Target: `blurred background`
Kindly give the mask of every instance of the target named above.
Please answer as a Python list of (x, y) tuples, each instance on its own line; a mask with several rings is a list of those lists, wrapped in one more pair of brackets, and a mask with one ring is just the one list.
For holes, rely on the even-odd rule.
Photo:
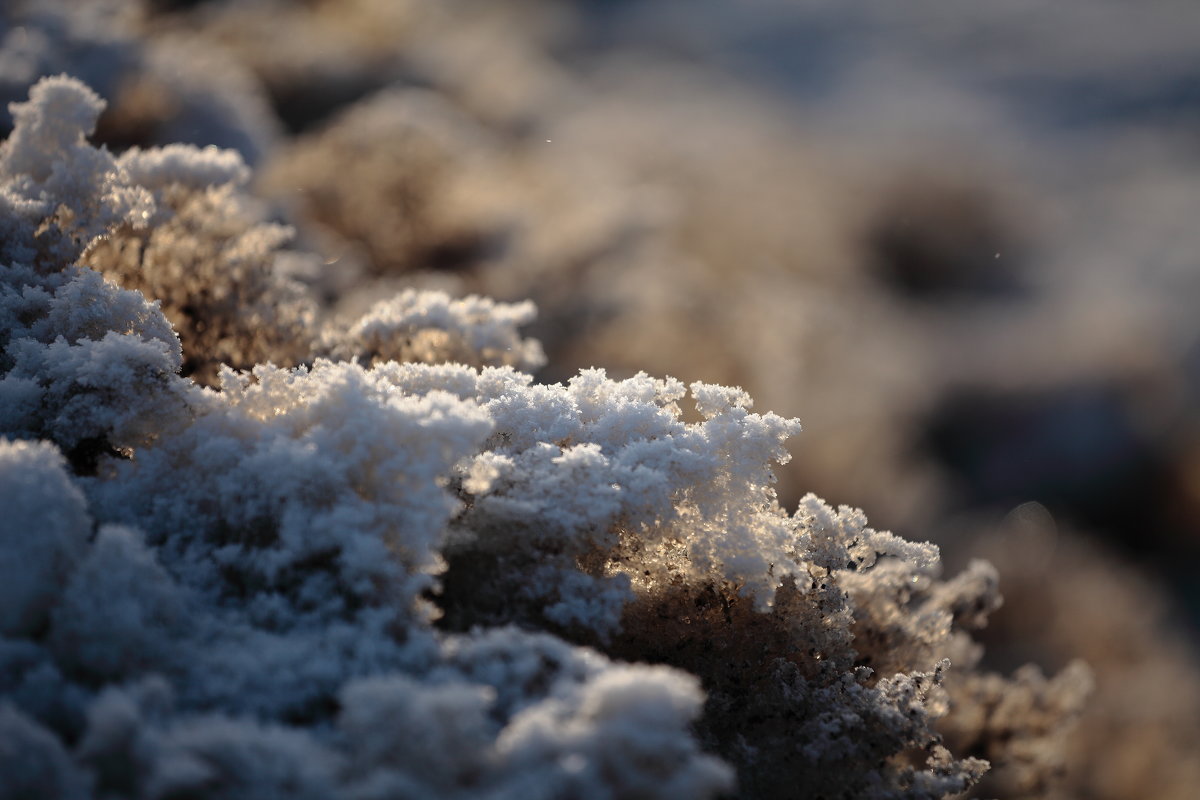
[(1005, 672), (1031, 659), (1051, 671), (1080, 656), (1095, 669), (1098, 693), (1070, 751), (1064, 783), (1043, 796), (1192, 798), (1200, 781), (1200, 577), (1200, 7), (1192, 0), (1068, 0), (965, 4), (958, 0), (446, 0), (277, 0), (8, 2), (0, 13), (0, 100), (20, 100), (39, 75), (71, 72), (110, 101), (96, 137), (114, 150), (180, 141), (237, 148), (257, 171), (253, 191), (297, 236), (277, 266), (314, 288), (330, 317), (357, 312), (388, 291), (414, 285), (539, 303), (536, 328), (551, 361), (538, 378), (558, 382), (587, 366), (741, 385), (766, 409), (803, 420), (778, 492), (789, 508), (807, 491), (866, 510), (874, 526), (942, 545), (949, 570), (982, 556), (999, 566), (1007, 603), (984, 634), (988, 663)]

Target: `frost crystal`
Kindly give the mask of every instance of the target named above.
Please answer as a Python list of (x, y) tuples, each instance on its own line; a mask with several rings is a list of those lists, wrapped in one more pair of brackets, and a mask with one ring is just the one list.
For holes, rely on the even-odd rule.
[(368, 363), (383, 361), (457, 362), (480, 366), (510, 366), (530, 372), (545, 364), (545, 358), (537, 341), (520, 339), (517, 329), (533, 320), (536, 310), (531, 302), (509, 305), (476, 296), (455, 301), (443, 292), (430, 291), (420, 292), (409, 289), (390, 299), (378, 302), (345, 333), (335, 334), (329, 349), (340, 358), (357, 358)]
[(949, 753), (936, 726), (954, 706), (957, 735), (1025, 764), (1031, 785), (1045, 768), (1034, 746), (1072, 717), (1086, 692), (1081, 667), (1049, 680), (1028, 669), (1011, 679), (981, 673), (972, 634), (999, 604), (996, 572), (982, 561), (946, 581), (936, 548), (870, 529), (862, 512), (806, 497), (791, 516), (776, 501), (773, 473), (798, 422), (755, 412), (742, 389), (586, 369), (563, 384), (537, 385), (527, 372), (545, 361), (539, 344), (518, 335), (534, 306), (411, 290), (382, 301), (356, 323), (319, 320), (317, 302), (276, 268), (290, 232), (267, 221), (244, 192), (249, 173), (235, 154), (180, 145), (113, 155), (86, 142), (103, 102), (74, 78), (45, 78), (13, 110), (17, 127), (0, 150), (0, 321), (0, 635), (0, 795), (69, 798), (630, 798), (830, 796), (925, 798), (956, 796), (977, 782), (987, 763)]

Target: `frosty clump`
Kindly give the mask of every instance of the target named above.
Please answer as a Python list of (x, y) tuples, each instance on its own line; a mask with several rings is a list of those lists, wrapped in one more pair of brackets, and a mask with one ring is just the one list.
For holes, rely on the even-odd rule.
[(7, 521), (0, 533), (0, 581), (5, 587), (4, 603), (0, 616), (0, 631), (7, 636), (30, 635), (43, 629), (68, 577), (87, 551), (91, 528), (84, 497), (62, 469), (62, 456), (53, 446), (44, 443), (8, 442), (0, 453), (1, 490)]
[[(1077, 666), (1050, 680), (1031, 666), (1011, 678), (981, 672), (973, 634), (1000, 603), (996, 572), (984, 562), (946, 579), (936, 548), (870, 529), (862, 513), (806, 497), (793, 514), (780, 507), (771, 484), (798, 422), (752, 411), (746, 392), (714, 385), (585, 370), (563, 384), (540, 385), (526, 372), (545, 361), (538, 343), (519, 336), (533, 306), (411, 290), (381, 301), (358, 320), (333, 319), (279, 268), (290, 232), (268, 221), (243, 190), (249, 174), (234, 153), (180, 146), (112, 154), (87, 142), (103, 102), (76, 79), (44, 78), (13, 111), (16, 129), (0, 149), (0, 317), (0, 637), (0, 798), (456, 798), (953, 797), (970, 789), (989, 767), (981, 757), (1012, 752), (1035, 787), (1057, 764), (1031, 756), (1064, 733), (1086, 695), (1087, 672)], [(970, 753), (948, 749), (944, 729), (970, 741)]]

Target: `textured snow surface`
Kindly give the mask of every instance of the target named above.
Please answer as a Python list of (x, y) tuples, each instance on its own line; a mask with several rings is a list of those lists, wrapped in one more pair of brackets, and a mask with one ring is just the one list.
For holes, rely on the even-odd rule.
[[(357, 321), (317, 319), (313, 300), (274, 267), (288, 232), (260, 218), (244, 191), (249, 172), (234, 153), (179, 145), (113, 155), (87, 141), (103, 102), (75, 78), (43, 79), (13, 111), (16, 129), (0, 149), (4, 235), (0, 262), (0, 720), (0, 798), (690, 798), (832, 792), (868, 797), (948, 797), (969, 788), (987, 763), (949, 754), (934, 726), (953, 706), (982, 709), (1010, 680), (977, 671), (979, 649), (969, 635), (999, 603), (995, 571), (983, 563), (943, 581), (937, 548), (869, 529), (863, 513), (806, 497), (792, 515), (775, 500), (773, 466), (790, 458), (783, 444), (801, 430), (796, 420), (750, 412), (751, 398), (739, 388), (584, 370), (563, 384), (540, 385), (526, 372), (545, 361), (540, 346), (516, 331), (533, 319), (533, 306), (411, 290), (381, 301)], [(1081, 703), (1087, 679), (1080, 669), (1048, 682), (1034, 669), (1016, 677), (1029, 701), (1003, 718), (1003, 734), (1036, 746), (1059, 734)], [(980, 739), (997, 727), (983, 718)]]

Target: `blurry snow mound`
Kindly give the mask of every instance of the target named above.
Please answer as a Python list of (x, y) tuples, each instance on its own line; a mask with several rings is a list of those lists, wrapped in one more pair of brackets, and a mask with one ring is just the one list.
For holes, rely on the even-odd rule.
[(69, 73), (79, 77), (109, 100), (110, 105), (96, 136), (116, 149), (183, 142), (237, 149), (249, 163), (258, 163), (276, 143), (282, 129), (254, 75), (237, 60), (190, 36), (165, 35), (150, 20), (151, 0), (15, 0), (0, 9), (0, 102), (21, 100), (29, 86), (42, 76)]

